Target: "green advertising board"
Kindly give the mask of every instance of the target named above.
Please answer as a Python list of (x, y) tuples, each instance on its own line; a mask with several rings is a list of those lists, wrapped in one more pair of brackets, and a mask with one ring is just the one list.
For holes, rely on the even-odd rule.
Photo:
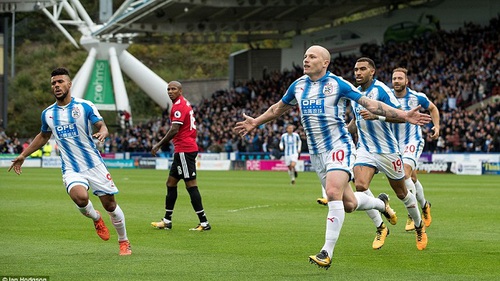
[(89, 84), (85, 95), (85, 99), (90, 101), (94, 103), (99, 110), (109, 110), (111, 111), (116, 110), (115, 100), (109, 64), (108, 60), (96, 60)]

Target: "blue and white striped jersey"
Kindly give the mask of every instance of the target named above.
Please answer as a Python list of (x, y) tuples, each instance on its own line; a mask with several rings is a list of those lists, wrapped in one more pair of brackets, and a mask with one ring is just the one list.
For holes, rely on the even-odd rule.
[(279, 145), (279, 147), (283, 149), (284, 151), (284, 155), (287, 156), (295, 154), (298, 154), (301, 148), (302, 142), (298, 134), (294, 132), (290, 134), (286, 133), (282, 134)]
[[(411, 142), (418, 142), (422, 140), (422, 131), (420, 126), (416, 125), (407, 122), (405, 123), (395, 123), (391, 124), (392, 128), (397, 140), (402, 148), (403, 147)], [(405, 96), (401, 98), (397, 98), (401, 105), (403, 110), (408, 111), (420, 105), (423, 109), (428, 109), (430, 105), (430, 101), (424, 93), (417, 92), (407, 87)]]
[[(398, 143), (392, 130), (391, 123), (377, 120), (366, 120), (360, 115), (360, 111), (366, 109), (357, 103), (353, 103), (353, 110), (355, 115), (358, 135), (358, 142), (357, 147), (364, 147), (368, 152), (381, 154), (384, 153), (392, 153), (399, 152)], [(400, 108), (400, 105), (391, 89), (381, 82), (375, 79), (366, 91), (362, 92), (362, 94), (371, 99), (380, 101), (394, 108)], [(361, 86), (357, 89), (361, 91)]]
[(351, 135), (348, 133), (345, 122), (345, 112), (348, 99), (356, 101), (363, 96), (352, 84), (342, 78), (333, 74), (328, 71), (324, 76), (317, 81), (313, 81), (306, 75), (302, 76), (291, 84), (282, 98), (282, 102), (289, 105), (299, 105), (301, 116), (301, 122), (306, 134), (309, 151), (310, 154), (316, 154), (332, 150), (334, 149), (334, 143), (341, 142), (345, 144), (352, 143)]
[(90, 169), (104, 162), (92, 138), (92, 125), (102, 119), (96, 107), (92, 102), (78, 98), (72, 98), (71, 102), (67, 105), (62, 107), (55, 103), (48, 107), (42, 112), (41, 117), (42, 124), (41, 129), (42, 132), (50, 132), (55, 136), (55, 140), (60, 151), (60, 155), (62, 162), (62, 169), (63, 173), (69, 170), (80, 172)]

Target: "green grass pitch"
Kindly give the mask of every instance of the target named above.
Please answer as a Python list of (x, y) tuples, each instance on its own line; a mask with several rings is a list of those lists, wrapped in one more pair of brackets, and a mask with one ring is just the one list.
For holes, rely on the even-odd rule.
[[(382, 250), (372, 250), (371, 244), (375, 234), (375, 227), (364, 212), (347, 214), (330, 269), (326, 271), (308, 263), (308, 256), (317, 253), (324, 244), (326, 208), (317, 204), (315, 199), (321, 195), (319, 183), (314, 172), (300, 173), (295, 186), (290, 185), (287, 173), (238, 171), (222, 172), (199, 171), (198, 180), (206, 213), (212, 227), (211, 231), (199, 233), (187, 230), (198, 223), (183, 183), (179, 183), (179, 194), (173, 218), (173, 229), (169, 231), (152, 229), (149, 222), (161, 219), (164, 212), (165, 181), (168, 171), (112, 169), (111, 173), (120, 191), (116, 198), (125, 213), (128, 232), (133, 252), (132, 256), (119, 256), (117, 237), (108, 215), (103, 216), (111, 232), (111, 240), (101, 241), (94, 231), (92, 222), (79, 213), (64, 190), (59, 169), (24, 168), (21, 176), (3, 171), (0, 177), (0, 276), (47, 276), (52, 280), (320, 280), (440, 280), (500, 280), (500, 176), (464, 176), (437, 174), (419, 175), (427, 197), (432, 204), (433, 223), (428, 229), (429, 244), (425, 251), (417, 251), (415, 244), (415, 235), (404, 231), (406, 213), (403, 205), (396, 197), (383, 175), (376, 175), (371, 188), (374, 194), (385, 192), (390, 194), (392, 206), (399, 216), (398, 224), (390, 227), (391, 232)], [(97, 197), (90, 195), (95, 207), (104, 213)]]

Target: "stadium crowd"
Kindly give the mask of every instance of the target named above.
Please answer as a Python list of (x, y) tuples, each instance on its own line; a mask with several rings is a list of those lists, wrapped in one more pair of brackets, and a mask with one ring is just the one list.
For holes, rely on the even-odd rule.
[[(441, 110), (441, 130), (439, 139), (433, 142), (428, 136), (433, 124), (422, 127), (426, 142), (425, 152), (500, 152), (500, 102), (483, 102), (488, 98), (500, 95), (500, 71), (499, 67), (500, 53), (500, 17), (495, 17), (486, 27), (467, 22), (464, 27), (452, 32), (440, 30), (424, 38), (420, 38), (407, 42), (380, 46), (375, 52), (361, 55), (371, 57), (377, 64), (376, 77), (391, 87), (392, 68), (403, 67), (409, 69), (410, 87), (425, 94)], [(280, 99), (290, 83), (303, 74), (301, 66), (295, 66), (290, 70), (265, 74), (263, 78), (238, 83), (228, 90), (219, 90), (192, 108), (197, 112), (198, 136), (200, 152), (268, 152), (279, 158), (279, 139), (287, 124), (294, 124), (303, 141), (303, 152), (307, 151), (305, 135), (300, 124), (298, 109), (291, 110), (284, 118), (267, 123), (243, 138), (234, 133), (232, 129), (243, 114), (256, 116)], [(162, 116), (131, 126), (112, 134), (101, 147), (102, 152), (149, 152), (152, 146), (162, 138), (169, 129), (168, 115), (166, 111)], [(353, 67), (358, 56), (351, 55), (334, 58), (330, 66), (330, 71), (354, 83)], [(16, 135), (8, 137), (0, 128), (0, 153), (20, 154), (24, 146)], [(173, 151), (169, 144), (161, 149), (167, 153)], [(467, 107), (480, 103), (476, 109), (467, 111)], [(185, 93), (188, 98), (195, 93)], [(351, 118), (348, 111), (346, 118)]]

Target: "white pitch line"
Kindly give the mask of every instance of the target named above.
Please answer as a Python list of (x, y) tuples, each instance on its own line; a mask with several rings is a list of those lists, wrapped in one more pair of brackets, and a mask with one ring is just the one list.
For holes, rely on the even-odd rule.
[(264, 208), (270, 207), (270, 205), (258, 205), (256, 206), (252, 206), (238, 209), (228, 210), (228, 212), (235, 212), (247, 210), (251, 209)]

